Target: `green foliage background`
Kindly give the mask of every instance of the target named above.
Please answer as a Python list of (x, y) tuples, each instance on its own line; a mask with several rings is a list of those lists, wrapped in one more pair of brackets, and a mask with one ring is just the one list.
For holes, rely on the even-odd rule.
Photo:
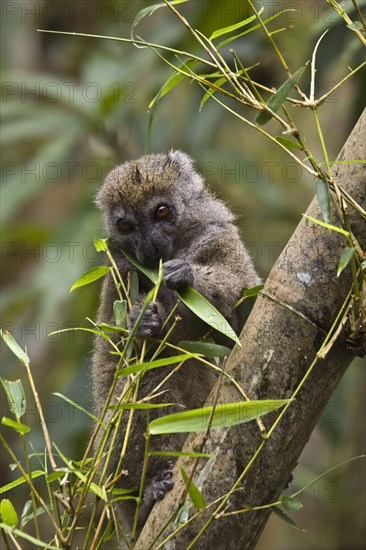
[[(150, 51), (107, 40), (37, 33), (36, 28), (81, 32), (128, 38), (132, 21), (140, 8), (152, 3), (135, 1), (55, 2), (25, 2), (2, 4), (2, 146), (2, 322), (22, 346), (26, 344), (52, 436), (66, 453), (76, 459), (88, 436), (90, 421), (51, 393), (58, 391), (91, 409), (90, 368), (91, 338), (73, 333), (47, 337), (54, 330), (85, 323), (85, 316), (95, 317), (97, 302), (96, 285), (85, 287), (69, 295), (69, 288), (79, 275), (98, 263), (92, 242), (94, 235), (103, 235), (99, 214), (92, 200), (105, 175), (115, 164), (144, 154), (149, 103), (172, 72)], [(183, 82), (162, 100), (155, 113), (148, 149), (150, 153), (179, 147), (192, 155), (214, 191), (228, 203), (237, 215), (240, 228), (259, 272), (265, 278), (313, 196), (313, 181), (281, 152), (210, 100), (199, 113), (203, 92), (196, 85)], [(317, 484), (303, 499), (304, 506), (295, 520), (309, 531), (303, 535), (272, 517), (258, 548), (309, 549), (362, 548), (363, 540), (364, 465), (355, 462)], [(309, 59), (320, 33), (330, 28), (318, 52), (318, 95), (326, 92), (346, 71), (347, 65), (362, 59), (357, 41), (323, 1), (281, 2), (297, 10), (277, 19), (275, 28), (288, 28), (275, 36), (293, 71)], [(301, 485), (341, 460), (361, 453), (364, 424), (364, 372), (361, 360), (355, 362), (332, 399), (295, 472), (295, 482)], [(336, 93), (320, 110), (330, 156), (335, 157), (362, 110), (362, 78), (358, 75)], [(238, 21), (247, 15), (247, 2), (232, 0), (216, 1), (194, 0), (179, 8), (194, 26), (208, 35), (215, 29)], [(261, 32), (235, 43), (236, 52), (249, 66), (261, 62), (253, 71), (257, 80), (277, 85), (287, 77), (273, 57)], [(164, 8), (143, 21), (136, 32), (152, 42), (187, 50), (193, 46), (191, 37), (173, 15)], [(22, 376), (17, 360), (4, 348), (2, 376), (12, 379)], [(313, 125), (304, 112), (301, 127), (309, 142), (316, 136)], [(14, 478), (2, 453), (2, 485)], [(31, 404), (24, 421), (33, 426), (39, 421)], [(262, 2), (269, 13), (279, 9), (279, 2)], [(14, 497), (24, 501), (26, 496), (19, 492)], [(16, 434), (11, 444), (17, 448)]]

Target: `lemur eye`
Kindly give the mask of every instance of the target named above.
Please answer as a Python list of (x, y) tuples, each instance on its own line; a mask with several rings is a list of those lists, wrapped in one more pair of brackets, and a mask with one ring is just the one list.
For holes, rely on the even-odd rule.
[(170, 211), (170, 207), (164, 204), (160, 204), (155, 210), (155, 214), (154, 212), (155, 218), (158, 221), (166, 219), (169, 215)]
[(123, 219), (124, 218), (118, 218), (116, 222), (117, 229), (121, 232), (125, 232), (123, 233), (129, 232), (133, 230), (133, 225), (129, 222)]

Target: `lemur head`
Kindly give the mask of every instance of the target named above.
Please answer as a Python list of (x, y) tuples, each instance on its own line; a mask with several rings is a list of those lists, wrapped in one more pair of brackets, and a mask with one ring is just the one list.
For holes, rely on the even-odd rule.
[(184, 239), (184, 234), (194, 225), (201, 222), (205, 214), (205, 205), (198, 199), (204, 190), (202, 178), (195, 172), (192, 161), (189, 156), (179, 151), (171, 151), (166, 154), (155, 154), (146, 156), (136, 161), (129, 161), (117, 167), (110, 172), (97, 196), (96, 202), (103, 212), (105, 227), (113, 244), (133, 253), (140, 263), (153, 266), (161, 257), (165, 262), (173, 257), (178, 240)]

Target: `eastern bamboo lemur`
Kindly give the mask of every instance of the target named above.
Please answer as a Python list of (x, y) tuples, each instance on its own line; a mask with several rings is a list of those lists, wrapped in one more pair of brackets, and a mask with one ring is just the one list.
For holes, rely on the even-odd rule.
[[(204, 187), (203, 179), (194, 171), (192, 160), (181, 151), (171, 151), (166, 154), (155, 154), (125, 163), (111, 171), (97, 196), (97, 203), (103, 212), (105, 225), (110, 241), (110, 248), (123, 278), (134, 268), (126, 259), (120, 249), (128, 250), (142, 265), (157, 267), (161, 258), (163, 263), (163, 281), (156, 302), (151, 302), (138, 328), (138, 337), (159, 337), (162, 325), (178, 300), (177, 290), (182, 284), (191, 286), (204, 296), (235, 326), (233, 307), (244, 289), (257, 285), (260, 281), (234, 224), (234, 217), (227, 207)], [(157, 402), (171, 402), (191, 410), (203, 405), (216, 379), (212, 369), (192, 360), (184, 364), (164, 385), (165, 392), (157, 398)], [(145, 411), (135, 410), (133, 425), (122, 467), (129, 474), (121, 478), (119, 487), (139, 489), (145, 445), (147, 418)], [(152, 457), (149, 462), (143, 501), (140, 511), (139, 526), (143, 525), (155, 501), (163, 497), (172, 486), (172, 463), (162, 457)], [(111, 387), (119, 356), (112, 355), (108, 341), (97, 338), (93, 362), (94, 397), (98, 414), (100, 414)], [(197, 318), (183, 303), (179, 302), (177, 312), (180, 318), (170, 340), (174, 345), (183, 340), (198, 340), (208, 332), (209, 327)], [(118, 297), (113, 281), (109, 274), (103, 284), (98, 322), (113, 323), (113, 304)], [(158, 368), (147, 372), (139, 383), (139, 399), (151, 393), (167, 374), (167, 369)], [(152, 437), (151, 450), (180, 450), (185, 439), (184, 433)], [(146, 296), (152, 285), (143, 274), (138, 273), (140, 294), (130, 314), (130, 326), (134, 326)], [(136, 501), (120, 501), (118, 512), (130, 529), (136, 508)], [(110, 470), (114, 471), (118, 463), (126, 426), (124, 417), (113, 450)], [(149, 419), (181, 409), (151, 409)], [(122, 379), (116, 390), (116, 398), (122, 393)], [(216, 332), (213, 339), (220, 341), (220, 334)]]

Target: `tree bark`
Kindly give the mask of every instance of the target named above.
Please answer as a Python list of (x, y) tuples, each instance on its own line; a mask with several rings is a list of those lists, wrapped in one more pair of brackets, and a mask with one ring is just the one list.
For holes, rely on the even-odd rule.
[[(349, 266), (337, 279), (337, 269), (341, 252), (346, 244), (344, 236), (303, 218), (272, 270), (241, 335), (242, 347), (236, 346), (226, 364), (226, 371), (236, 379), (250, 399), (275, 399), (290, 398), (308, 370), (349, 291), (352, 279)], [(260, 506), (276, 501), (281, 493), (298, 459), (331, 395), (353, 358), (339, 338), (324, 359), (319, 359), (300, 391), (249, 470), (238, 490), (230, 496), (225, 512), (242, 509), (247, 506)], [(252, 421), (229, 429), (212, 430), (204, 448), (212, 457), (200, 461), (194, 480), (202, 491), (207, 504), (228, 493), (263, 441), (256, 422)], [(254, 547), (269, 517), (270, 509), (265, 509), (224, 517), (217, 517), (194, 545), (198, 549), (250, 549)], [(154, 540), (162, 526), (179, 504), (184, 488), (179, 471), (180, 464), (190, 473), (194, 462), (193, 458), (180, 458), (175, 467), (175, 487), (154, 507), (135, 548), (146, 550)], [(365, 209), (366, 205), (365, 167), (361, 164), (339, 164), (334, 169), (335, 181)], [(217, 508), (217, 503), (198, 516), (171, 539), (167, 548), (186, 549)], [(354, 128), (337, 160), (359, 160), (364, 157), (365, 111)], [(351, 228), (364, 251), (366, 243), (366, 221), (354, 209), (350, 208)], [(239, 401), (241, 397), (233, 385), (224, 378), (220, 392), (219, 403)], [(183, 451), (200, 451), (204, 434), (189, 434)], [(307, 214), (321, 220), (322, 216), (316, 198), (308, 208)], [(262, 418), (263, 422), (268, 430), (279, 413), (275, 412)], [(158, 540), (162, 540), (175, 528), (171, 525)], [(337, 213), (332, 208), (332, 224), (338, 224)], [(212, 404), (217, 388), (213, 389), (207, 403)], [(191, 506), (191, 516), (197, 511)]]

